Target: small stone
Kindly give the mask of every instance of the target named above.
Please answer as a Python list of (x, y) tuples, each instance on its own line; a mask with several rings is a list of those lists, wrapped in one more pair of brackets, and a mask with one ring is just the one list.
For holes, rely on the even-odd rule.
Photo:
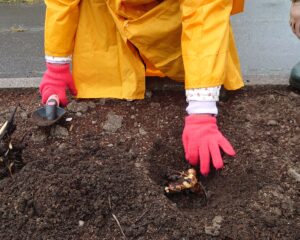
[(147, 135), (147, 133), (143, 128), (139, 128), (139, 134), (142, 135)]
[(219, 236), (220, 234), (220, 233), (219, 229), (218, 229), (213, 226), (205, 226), (205, 232), (207, 235), (214, 236)]
[(130, 149), (127, 155), (130, 159), (135, 159), (137, 157), (137, 153), (132, 149)]
[(299, 143), (300, 141), (300, 134), (297, 134), (291, 138), (290, 141), (294, 143)]
[(82, 102), (72, 101), (72, 102), (68, 104), (67, 109), (71, 112), (72, 112), (79, 113), (77, 112), (86, 113), (88, 111), (89, 107), (88, 103), (84, 102)]
[(212, 221), (213, 225), (217, 225), (215, 224), (220, 225), (222, 223), (223, 219), (223, 217), (218, 215), (217, 217), (216, 215)]
[(87, 104), (89, 108), (95, 108), (96, 106), (97, 105), (93, 102), (91, 101), (90, 100)]
[(83, 227), (85, 222), (81, 220), (80, 219), (78, 223), (79, 227)]
[(278, 124), (279, 123), (275, 120), (269, 120), (267, 123), (268, 126), (277, 126)]
[(299, 98), (300, 96), (300, 94), (296, 93), (292, 91), (292, 92), (289, 93), (289, 96), (293, 98)]
[(47, 135), (45, 134), (46, 133), (40, 130), (39, 130), (35, 132), (34, 132), (31, 138), (32, 141), (35, 142), (42, 142), (46, 140), (47, 139)]
[(281, 209), (280, 209), (277, 207), (276, 206), (273, 210), (274, 214), (278, 216), (278, 217), (282, 215), (282, 213)]
[(137, 162), (134, 163), (136, 164), (134, 164), (136, 168), (141, 168), (142, 164), (141, 166), (141, 163)]
[(151, 98), (152, 96), (152, 92), (150, 91), (146, 91), (145, 95), (147, 99), (148, 98)]
[(63, 151), (65, 150), (67, 146), (66, 143), (62, 143), (58, 146), (58, 150)]
[(106, 99), (100, 99), (99, 102), (100, 105), (103, 106), (105, 105), (106, 101)]
[(82, 113), (80, 112), (76, 112), (76, 116), (79, 117), (83, 116), (82, 115)]
[(265, 224), (269, 227), (274, 227), (276, 223), (277, 219), (275, 216), (265, 215), (267, 216), (263, 216), (263, 220)]
[(21, 118), (24, 120), (28, 119), (28, 116), (27, 112), (23, 111), (20, 113)]
[(298, 182), (300, 182), (300, 173), (298, 173), (295, 169), (291, 168), (288, 170), (288, 174), (292, 177)]
[(270, 93), (269, 98), (271, 101), (276, 101), (276, 97), (272, 94), (271, 95)]
[(109, 147), (113, 147), (115, 145), (111, 144), (106, 145)]
[(160, 106), (161, 108), (160, 103), (157, 103), (153, 102), (149, 104), (151, 105), (150, 106), (154, 108), (160, 108)]
[(115, 114), (116, 113), (110, 112), (109, 112), (107, 116), (107, 119), (103, 126), (103, 129), (108, 132), (114, 133), (119, 129), (123, 126), (122, 125), (123, 117)]
[(53, 137), (63, 138), (69, 136), (69, 133), (67, 129), (61, 126), (57, 125), (51, 129), (50, 134)]
[(94, 126), (97, 122), (98, 121), (92, 121), (92, 123)]
[(218, 215), (217, 217), (216, 215), (212, 221), (212, 225), (210, 226), (205, 226), (205, 232), (207, 235), (214, 236), (219, 236), (220, 232), (221, 224), (223, 220), (223, 217)]

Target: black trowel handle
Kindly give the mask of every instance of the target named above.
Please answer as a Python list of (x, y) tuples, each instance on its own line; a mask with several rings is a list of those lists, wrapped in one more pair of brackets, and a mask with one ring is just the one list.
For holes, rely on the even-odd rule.
[(46, 116), (47, 120), (55, 120), (57, 116), (57, 107), (59, 104), (58, 96), (57, 95), (53, 95), (49, 97), (45, 106), (45, 108)]

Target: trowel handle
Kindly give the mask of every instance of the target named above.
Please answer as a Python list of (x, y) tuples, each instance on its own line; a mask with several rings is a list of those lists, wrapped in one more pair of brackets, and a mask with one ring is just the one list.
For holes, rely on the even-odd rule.
[(45, 107), (46, 116), (47, 120), (52, 120), (56, 119), (57, 115), (57, 107), (59, 104), (59, 99), (57, 95), (51, 95), (48, 99), (46, 104)]

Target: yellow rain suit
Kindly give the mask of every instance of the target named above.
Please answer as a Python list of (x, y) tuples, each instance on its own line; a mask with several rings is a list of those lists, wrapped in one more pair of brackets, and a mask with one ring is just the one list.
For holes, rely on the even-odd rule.
[(46, 55), (60, 57), (73, 56), (73, 76), (78, 92), (78, 98), (110, 98), (143, 99), (145, 89), (145, 76), (165, 76), (178, 81), (184, 81), (186, 89), (218, 86), (222, 85), (229, 90), (237, 89), (243, 86), (239, 61), (230, 24), (230, 15), (241, 12), (244, 5), (244, 0), (45, 0), (46, 5), (45, 40), (45, 49)]

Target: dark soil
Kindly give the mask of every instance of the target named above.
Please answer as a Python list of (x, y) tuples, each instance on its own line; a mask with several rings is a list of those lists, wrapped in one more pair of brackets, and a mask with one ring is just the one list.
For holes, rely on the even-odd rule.
[[(73, 118), (71, 122), (62, 121), (59, 125), (68, 131), (62, 135), (53, 133), (54, 127), (42, 129), (32, 125), (29, 114), (39, 106), (38, 90), (0, 90), (0, 124), (4, 123), (12, 109), (19, 103), (21, 104), (15, 119), (17, 127), (13, 135), (14, 141), (18, 141), (26, 134), (24, 141), (26, 145), (22, 155), (25, 167), (0, 180), (0, 240), (21, 239), (51, 239), (55, 240), (80, 239), (124, 239), (123, 232), (127, 239), (279, 239), (300, 239), (300, 185), (296, 175), (300, 173), (299, 159), (300, 155), (300, 96), (283, 87), (249, 87), (229, 96), (226, 101), (220, 102), (219, 125), (223, 132), (230, 140), (237, 151), (237, 156), (233, 158), (225, 157), (225, 168), (220, 172), (213, 171), (207, 178), (201, 177), (202, 184), (206, 187), (209, 201), (205, 202), (202, 195), (184, 194), (167, 197), (164, 193), (165, 176), (175, 172), (185, 170), (190, 166), (185, 162), (181, 141), (186, 102), (183, 92), (159, 91), (142, 101), (96, 100), (86, 100), (91, 108), (84, 114), (68, 112), (68, 116)], [(114, 133), (102, 129), (108, 113), (113, 111), (117, 115), (123, 117), (122, 127)], [(213, 224), (215, 216), (219, 221), (219, 225)]]

